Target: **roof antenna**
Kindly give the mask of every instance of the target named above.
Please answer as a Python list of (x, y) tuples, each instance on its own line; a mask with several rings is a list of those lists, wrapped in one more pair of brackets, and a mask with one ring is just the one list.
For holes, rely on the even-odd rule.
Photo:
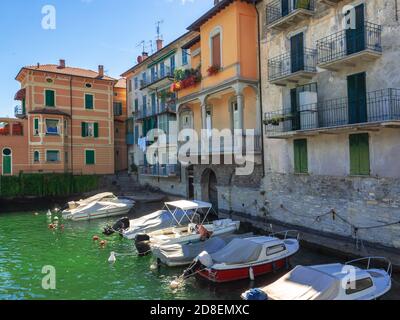
[(146, 52), (145, 51), (145, 40), (143, 40), (137, 44), (137, 47), (142, 47), (142, 53)]
[(150, 50), (152, 54), (154, 53), (153, 42), (151, 39), (149, 42)]
[(164, 20), (161, 20), (156, 22), (156, 26), (157, 40), (158, 40), (162, 39), (161, 30), (160, 32), (161, 28), (160, 30), (160, 25), (164, 23)]

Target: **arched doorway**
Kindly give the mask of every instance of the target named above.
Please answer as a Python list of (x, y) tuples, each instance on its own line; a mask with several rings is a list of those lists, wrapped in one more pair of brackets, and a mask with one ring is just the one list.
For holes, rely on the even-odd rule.
[(12, 175), (12, 150), (9, 148), (4, 148), (2, 151), (2, 174), (5, 175)]
[(210, 169), (206, 169), (203, 173), (201, 181), (202, 197), (203, 200), (211, 203), (216, 211), (218, 212), (218, 198), (217, 179), (216, 175), (214, 171)]

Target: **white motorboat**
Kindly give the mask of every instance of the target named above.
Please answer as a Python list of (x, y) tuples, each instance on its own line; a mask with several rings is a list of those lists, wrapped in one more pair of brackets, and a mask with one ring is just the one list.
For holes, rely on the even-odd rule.
[(104, 193), (98, 194), (92, 197), (75, 202), (68, 202), (68, 209), (62, 211), (63, 218), (69, 220), (76, 221), (80, 221), (97, 219), (104, 218), (121, 215), (128, 214), (133, 207), (135, 203), (132, 199), (124, 197), (117, 197), (112, 193)]
[[(151, 248), (157, 247), (161, 245), (169, 245), (182, 243), (197, 242), (202, 240), (206, 240), (212, 236), (219, 236), (233, 233), (239, 229), (240, 225), (240, 221), (233, 221), (230, 219), (224, 219), (218, 220), (205, 224), (208, 216), (212, 209), (212, 204), (207, 202), (199, 201), (180, 200), (180, 201), (169, 202), (165, 203), (165, 207), (170, 213), (177, 225), (173, 227), (163, 229), (151, 232), (147, 234), (138, 234), (135, 239), (135, 245), (140, 255), (150, 252)], [(200, 216), (204, 217), (199, 223), (195, 223), (194, 219)], [(176, 215), (177, 212), (183, 212), (183, 215), (179, 221)], [(186, 218), (190, 223), (187, 225), (182, 225), (182, 221)]]
[(255, 277), (275, 271), (287, 267), (289, 258), (299, 251), (299, 235), (295, 238), (288, 238), (287, 235), (289, 231), (286, 231), (284, 240), (273, 236), (263, 236), (251, 237), (243, 239), (238, 238), (233, 240), (223, 248), (215, 253), (203, 252), (194, 260), (192, 264), (184, 273), (185, 277), (193, 275), (218, 283), (247, 279), (254, 280)]
[[(274, 283), (261, 289), (254, 289), (244, 292), (241, 297), (246, 300), (374, 300), (379, 298), (388, 292), (391, 288), (392, 263), (385, 258), (379, 257), (369, 257), (351, 261), (344, 264), (337, 263), (333, 264), (319, 265), (306, 267), (302, 266), (298, 266)], [(378, 261), (383, 261), (387, 264), (387, 268), (371, 268), (371, 264), (373, 260)], [(367, 262), (366, 268), (356, 267), (361, 262)]]

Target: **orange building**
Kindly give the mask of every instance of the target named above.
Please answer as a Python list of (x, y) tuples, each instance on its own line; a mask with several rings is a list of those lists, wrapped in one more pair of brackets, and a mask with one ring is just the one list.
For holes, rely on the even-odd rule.
[(127, 118), (126, 87), (126, 79), (122, 78), (117, 82), (114, 88), (114, 137), (115, 159), (115, 172), (126, 171), (128, 168), (128, 148), (126, 142), (126, 124), (128, 117)]
[[(2, 119), (0, 125), (3, 129), (0, 144), (1, 157), (0, 162), (1, 174), (6, 175), (15, 175), (21, 171), (28, 172), (71, 172), (75, 174), (112, 174), (117, 169), (127, 167), (124, 163), (124, 148), (120, 147), (119, 132), (124, 132), (124, 125), (118, 125), (117, 151), (119, 156), (114, 152), (114, 122), (123, 121), (125, 97), (123, 83), (105, 75), (103, 66), (99, 66), (98, 71), (94, 71), (66, 66), (64, 59), (57, 65), (40, 65), (23, 67), (15, 79), (21, 83), (21, 89), (17, 92), (15, 99), (21, 101), (21, 106), (15, 110), (18, 119)], [(114, 117), (114, 101), (121, 109), (121, 115)], [(14, 133), (14, 128), (18, 122), (21, 126), (22, 136)], [(119, 161), (116, 165), (115, 158)]]

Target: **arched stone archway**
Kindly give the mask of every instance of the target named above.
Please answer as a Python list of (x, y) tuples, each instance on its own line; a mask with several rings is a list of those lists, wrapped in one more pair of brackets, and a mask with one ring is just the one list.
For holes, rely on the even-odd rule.
[(217, 177), (214, 171), (210, 169), (206, 169), (203, 173), (201, 178), (201, 182), (202, 200), (205, 201), (209, 202), (213, 205), (214, 209), (218, 212), (218, 196), (217, 181)]

